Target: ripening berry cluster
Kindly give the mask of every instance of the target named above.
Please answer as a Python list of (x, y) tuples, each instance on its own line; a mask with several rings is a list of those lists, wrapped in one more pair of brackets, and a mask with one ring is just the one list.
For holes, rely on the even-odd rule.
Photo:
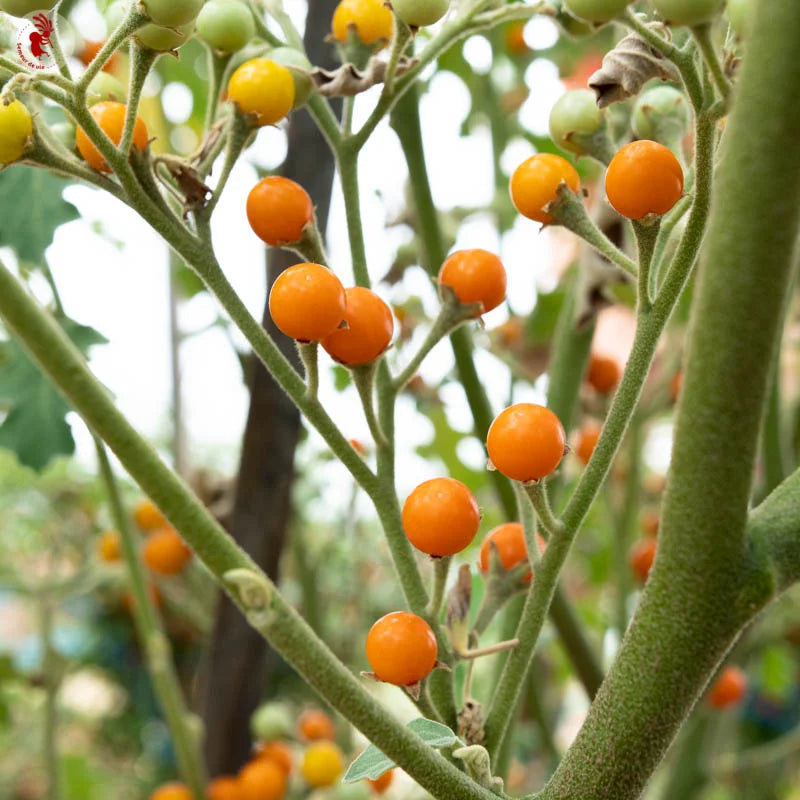
[[(345, 767), (344, 754), (336, 742), (337, 732), (335, 722), (327, 713), (310, 707), (301, 713), (294, 725), (289, 709), (280, 703), (267, 703), (258, 708), (251, 717), (251, 729), (255, 743), (250, 760), (234, 775), (220, 775), (211, 780), (206, 788), (206, 800), (280, 800), (286, 796), (298, 796), (299, 792), (330, 788), (340, 779)], [(194, 800), (194, 796), (188, 787), (180, 782), (170, 782), (161, 786), (151, 794), (149, 800)], [(365, 781), (375, 795), (382, 795), (392, 783), (395, 771), (390, 769), (377, 779)]]
[[(134, 511), (134, 522), (145, 537), (141, 550), (142, 560), (151, 572), (163, 576), (173, 576), (182, 572), (192, 558), (192, 551), (158, 508), (148, 498), (138, 504)], [(122, 540), (118, 531), (106, 530), (100, 536), (97, 543), (97, 555), (100, 560), (107, 563), (121, 562), (123, 555)]]

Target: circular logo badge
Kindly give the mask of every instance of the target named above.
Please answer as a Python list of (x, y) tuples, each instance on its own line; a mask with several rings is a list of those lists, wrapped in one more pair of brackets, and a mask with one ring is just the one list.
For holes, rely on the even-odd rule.
[[(34, 11), (23, 18), (15, 20), (17, 29), (16, 42), (17, 57), (28, 67), (40, 71), (47, 71), (55, 69), (57, 65), (53, 50), (53, 41), (56, 35), (56, 15), (51, 11)], [(68, 25), (67, 21), (58, 17), (58, 27), (64, 31), (64, 25)]]

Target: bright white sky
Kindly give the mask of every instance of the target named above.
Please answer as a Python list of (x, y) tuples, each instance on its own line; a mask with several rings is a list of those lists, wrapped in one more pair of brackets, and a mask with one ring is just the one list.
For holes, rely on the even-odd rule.
[[(94, 349), (91, 368), (115, 395), (119, 407), (146, 437), (165, 442), (169, 431), (170, 379), (168, 312), (167, 251), (160, 239), (133, 212), (97, 190), (72, 186), (66, 196), (77, 205), (83, 219), (62, 227), (47, 254), (69, 315), (98, 329), (111, 343)], [(185, 413), (193, 463), (228, 472), (235, 471), (248, 400), (236, 358), (223, 331), (213, 329), (191, 338), (182, 349)], [(435, 202), (439, 208), (486, 205), (492, 197), (491, 152), (488, 132), (483, 129), (464, 139), (458, 132), (469, 106), (469, 93), (457, 78), (447, 73), (435, 77), (421, 107), (428, 165)], [(214, 219), (214, 244), (225, 272), (254, 315), (260, 318), (265, 294), (262, 244), (249, 228), (244, 211), (246, 196), (257, 179), (251, 160), (272, 168), (281, 162), (285, 151), (285, 131), (272, 128), (261, 131), (254, 147), (236, 168)], [(362, 208), (370, 274), (377, 280), (389, 269), (396, 247), (410, 235), (404, 228), (386, 229), (386, 224), (402, 207), (406, 170), (397, 139), (385, 123), (378, 128), (363, 152), (361, 163)], [(532, 309), (538, 288), (552, 288), (553, 237), (549, 230), (539, 235), (539, 225), (522, 218), (501, 242), (489, 215), (476, 215), (463, 223), (455, 248), (480, 247), (500, 253), (509, 274), (508, 303), (516, 314)], [(404, 401), (398, 407), (398, 426), (404, 433), (398, 472), (401, 496), (422, 479), (436, 474), (436, 466), (413, 456), (412, 447), (431, 438), (432, 427)], [(537, 133), (546, 133), (550, 107), (565, 89), (550, 61), (536, 60), (525, 75), (532, 94), (520, 112), (523, 123)], [(324, 369), (321, 397), (347, 436), (369, 441), (369, 434), (354, 393), (336, 394)], [(331, 264), (346, 284), (352, 280), (342, 197), (336, 186), (331, 214), (328, 249)], [(401, 301), (410, 294), (422, 295), (429, 313), (435, 313), (437, 302), (434, 290), (421, 270), (411, 269), (402, 284), (390, 291), (377, 287), (386, 300)], [(507, 394), (506, 370), (491, 355), (478, 351), (478, 366), (497, 410), (504, 405)], [(182, 306), (181, 325), (186, 330), (203, 330), (218, 314), (214, 299), (202, 295)], [(420, 370), (423, 376), (435, 382), (453, 366), (448, 344), (438, 346)], [(529, 22), (525, 36), (534, 47), (547, 47), (557, 36), (553, 22), (543, 18)], [(492, 54), (485, 39), (473, 37), (465, 51), (475, 70), (488, 71)], [(471, 427), (459, 387), (445, 393), (454, 426), (466, 430)], [(92, 2), (82, 4), (80, 26), (87, 36), (103, 36)], [(516, 141), (503, 156), (509, 170), (533, 152), (529, 144)], [(93, 465), (93, 446), (82, 424), (74, 425), (81, 460)], [(476, 441), (467, 443), (459, 456), (477, 466), (483, 463), (482, 449)], [(356, 107), (356, 124), (370, 112), (377, 88), (359, 97)], [(341, 503), (342, 468), (332, 467), (330, 502)], [(505, 320), (509, 310), (502, 306), (484, 317), (488, 329)], [(182, 100), (180, 87), (170, 87), (169, 107), (179, 117)], [(517, 395), (517, 400), (543, 401), (543, 386)], [(288, 0), (286, 8), (301, 17), (300, 0)]]

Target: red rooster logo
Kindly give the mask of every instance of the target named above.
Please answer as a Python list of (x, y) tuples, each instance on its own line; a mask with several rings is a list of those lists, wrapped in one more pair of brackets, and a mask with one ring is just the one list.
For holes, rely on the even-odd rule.
[(51, 36), (54, 31), (54, 26), (52, 21), (44, 14), (40, 14), (33, 17), (33, 23), (37, 30), (29, 35), (31, 54), (41, 61), (44, 56), (50, 56), (46, 48), (51, 45)]

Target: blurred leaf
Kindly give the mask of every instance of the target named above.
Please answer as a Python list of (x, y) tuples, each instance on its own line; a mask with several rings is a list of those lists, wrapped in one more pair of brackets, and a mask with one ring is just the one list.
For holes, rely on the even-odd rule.
[(352, 381), (350, 371), (343, 367), (338, 365), (333, 365), (334, 384), (336, 391), (342, 391), (350, 385)]
[(201, 279), (195, 271), (182, 264), (175, 268), (174, 272), (175, 282), (182, 299), (187, 300), (192, 298), (201, 293), (207, 290)]
[[(346, 783), (351, 783), (365, 778), (376, 779), (390, 769), (397, 765), (373, 745), (369, 745), (355, 760), (350, 766), (342, 780)], [(447, 727), (437, 722), (423, 718), (419, 718), (408, 723), (407, 727), (414, 732), (428, 745), (435, 748), (450, 747), (459, 741), (456, 735)]]
[[(55, 456), (73, 454), (75, 446), (71, 430), (65, 419), (71, 408), (18, 343), (12, 340), (4, 344), (4, 356), (0, 370), (0, 405), (8, 407), (8, 413), (0, 428), (0, 447), (9, 449), (16, 454), (21, 464), (41, 472)], [(68, 336), (83, 354), (87, 354), (91, 346), (105, 343), (106, 339), (94, 329), (80, 324), (63, 316), (59, 321)]]
[(79, 218), (79, 213), (75, 206), (63, 199), (63, 189), (70, 184), (65, 180), (54, 176), (43, 170), (16, 166), (0, 173), (0, 246), (8, 246), (14, 249), (20, 260), (35, 264), (43, 262), (45, 249), (52, 243), (55, 231), (61, 225)]
[(564, 303), (565, 295), (563, 289), (558, 288), (552, 292), (545, 294), (539, 294), (534, 309), (527, 321), (527, 339), (532, 344), (550, 343), (553, 338), (560, 313)]
[(773, 699), (784, 700), (790, 697), (794, 691), (796, 680), (797, 664), (793, 649), (786, 643), (768, 645), (763, 650), (759, 667), (759, 683), (761, 691)]

